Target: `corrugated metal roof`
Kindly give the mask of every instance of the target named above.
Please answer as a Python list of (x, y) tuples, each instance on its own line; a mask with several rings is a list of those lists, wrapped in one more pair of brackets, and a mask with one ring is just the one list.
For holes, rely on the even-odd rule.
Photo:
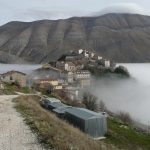
[(103, 118), (104, 116), (100, 113), (98, 113), (88, 110), (89, 109), (79, 108), (72, 107), (72, 108), (66, 110), (66, 112), (78, 117), (82, 119), (83, 119), (87, 120), (85, 119), (98, 118)]
[(51, 103), (57, 103), (55, 102), (60, 103), (62, 102), (58, 99), (49, 97), (44, 97), (41, 99), (46, 100), (47, 100)]
[(56, 108), (58, 108), (63, 107), (63, 108), (68, 106), (62, 103), (56, 102), (52, 102), (54, 103), (49, 103), (49, 106)]
[(61, 107), (60, 107), (53, 110), (55, 113), (61, 114), (65, 113), (67, 109), (71, 108), (71, 106), (66, 106), (68, 105)]

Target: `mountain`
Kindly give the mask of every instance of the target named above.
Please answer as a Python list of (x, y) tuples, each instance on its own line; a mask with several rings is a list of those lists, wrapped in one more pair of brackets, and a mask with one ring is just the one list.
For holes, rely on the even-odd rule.
[(94, 50), (101, 55), (109, 59), (113, 60), (117, 62), (150, 62), (150, 17), (148, 16), (133, 14), (107, 14), (102, 16), (96, 17), (75, 17), (67, 19), (55, 20), (43, 20), (31, 22), (10, 22), (0, 27), (0, 62), (7, 63), (25, 63), (23, 62), (41, 63), (56, 59), (62, 54), (68, 51), (73, 50), (83, 49)]

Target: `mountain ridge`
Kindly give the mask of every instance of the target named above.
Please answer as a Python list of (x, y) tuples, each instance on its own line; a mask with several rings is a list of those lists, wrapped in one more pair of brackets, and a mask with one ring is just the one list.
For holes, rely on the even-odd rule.
[[(117, 14), (111, 13), (96, 17), (73, 17), (68, 19), (52, 20), (42, 20), (30, 22), (22, 22), (16, 21), (10, 22), (4, 25), (0, 26), (0, 52), (4, 54), (7, 58), (7, 55), (15, 57), (23, 61), (16, 62), (42, 63), (47, 62), (51, 60), (55, 60), (62, 54), (68, 51), (73, 50), (83, 49), (94, 50), (99, 54), (103, 56), (108, 59), (113, 60), (117, 62), (150, 62), (150, 49), (149, 51), (150, 43), (150, 18), (149, 16), (134, 14)], [(7, 63), (15, 63), (15, 59), (9, 62), (8, 59), (2, 61), (0, 56), (0, 62)]]

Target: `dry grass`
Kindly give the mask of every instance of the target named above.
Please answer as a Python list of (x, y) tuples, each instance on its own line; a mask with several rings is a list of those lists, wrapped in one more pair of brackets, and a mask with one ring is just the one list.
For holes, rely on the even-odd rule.
[(105, 149), (106, 150), (110, 150), (112, 149), (110, 145), (107, 146), (107, 145), (102, 142), (97, 142), (92, 139), (87, 135), (83, 133), (79, 130), (70, 125), (66, 122), (62, 120), (55, 116), (55, 114), (51, 113), (48, 111), (42, 108), (39, 103), (39, 98), (34, 96), (35, 97), (29, 96), (22, 96), (15, 99), (16, 105), (17, 110), (24, 116), (26, 123), (30, 126), (33, 131), (37, 133), (40, 141), (41, 142), (47, 145), (52, 148), (54, 148), (58, 150), (101, 150)]
[[(129, 126), (128, 125), (126, 129), (122, 127), (121, 126), (121, 125), (125, 126), (127, 125), (122, 124), (114, 119), (108, 119), (108, 128), (109, 128), (108, 132), (107, 139), (103, 141), (95, 141), (87, 135), (82, 132), (78, 129), (69, 124), (63, 120), (59, 119), (56, 115), (42, 108), (39, 103), (39, 97), (34, 96), (22, 96), (15, 99), (16, 103), (16, 107), (19, 112), (24, 116), (26, 122), (35, 133), (37, 133), (40, 142), (43, 143), (50, 148), (54, 148), (56, 150), (116, 150), (120, 150), (124, 149), (129, 150), (134, 147), (135, 150), (149, 150), (150, 146), (150, 140), (149, 135), (139, 133)], [(116, 145), (115, 148), (113, 145)], [(116, 148), (117, 145), (118, 148)]]

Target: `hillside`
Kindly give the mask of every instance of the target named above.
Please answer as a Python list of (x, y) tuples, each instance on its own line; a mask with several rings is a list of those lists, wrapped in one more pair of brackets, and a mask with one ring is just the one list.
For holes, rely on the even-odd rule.
[(149, 150), (150, 148), (150, 135), (140, 132), (134, 128), (130, 125), (125, 124), (116, 118), (108, 117), (108, 132), (105, 140), (94, 140), (76, 128), (59, 118), (54, 114), (49, 111), (47, 111), (39, 105), (39, 97), (35, 96), (20, 96), (13, 100), (16, 104), (16, 107), (17, 111), (21, 113), (24, 118), (25, 122), (28, 124), (32, 131), (38, 135), (39, 141), (47, 147), (50, 148), (60, 150), (71, 150), (69, 149), (76, 150), (132, 150), (130, 149), (139, 150)]
[(10, 22), (0, 27), (0, 62), (7, 63), (18, 63), (29, 62), (40, 63), (56, 59), (63, 53), (70, 50), (76, 50), (80, 48), (94, 50), (100, 54), (105, 57), (113, 60), (117, 62), (150, 62), (150, 49), (149, 51), (150, 43), (150, 17), (148, 16), (129, 14), (108, 14), (98, 17), (77, 17), (61, 20), (44, 20), (32, 22)]

